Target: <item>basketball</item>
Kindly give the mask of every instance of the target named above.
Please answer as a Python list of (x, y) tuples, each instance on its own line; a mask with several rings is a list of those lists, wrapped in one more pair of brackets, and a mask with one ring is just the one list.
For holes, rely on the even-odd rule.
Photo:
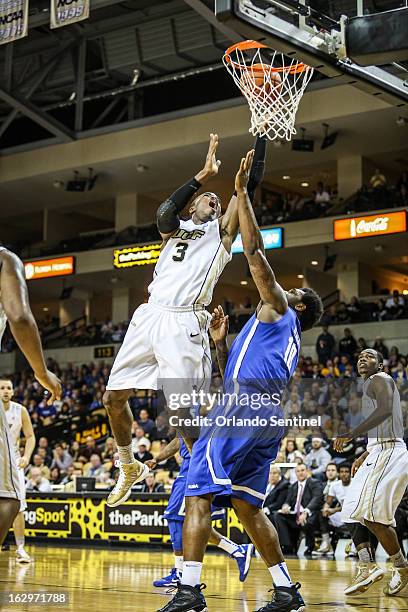
[(241, 77), (241, 81), (246, 87), (250, 86), (253, 90), (253, 94), (259, 97), (268, 97), (275, 100), (279, 95), (281, 88), (282, 81), (279, 73), (270, 70), (268, 71), (265, 70), (266, 66), (259, 63), (253, 65), (251, 70), (248, 71), (245, 76)]

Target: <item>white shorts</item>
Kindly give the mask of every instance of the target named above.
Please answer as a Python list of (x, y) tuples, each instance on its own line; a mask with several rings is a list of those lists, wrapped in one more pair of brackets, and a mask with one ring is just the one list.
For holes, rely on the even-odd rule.
[(9, 498), (22, 500), (23, 494), (25, 487), (21, 487), (21, 481), (18, 474), (19, 470), (16, 463), (16, 458), (7, 421), (2, 403), (0, 400), (0, 498)]
[(107, 385), (107, 390), (148, 389), (163, 389), (166, 396), (173, 390), (190, 390), (194, 384), (198, 390), (210, 382), (212, 365), (208, 334), (208, 329), (211, 317), (206, 309), (194, 310), (190, 308), (168, 308), (149, 302), (138, 307), (133, 316), (122, 345), (115, 359)]
[(373, 447), (354, 477), (347, 491), (342, 510), (342, 519), (346, 522), (360, 522), (364, 524), (364, 520), (395, 526), (395, 513), (398, 506), (408, 485), (408, 452), (404, 442), (395, 441), (381, 443)]
[[(20, 508), (19, 512), (23, 512), (27, 508), (26, 497), (26, 487), (24, 469), (17, 467), (17, 473), (19, 485), (20, 497)], [(17, 466), (20, 459), (20, 453), (16, 458), (16, 462)]]

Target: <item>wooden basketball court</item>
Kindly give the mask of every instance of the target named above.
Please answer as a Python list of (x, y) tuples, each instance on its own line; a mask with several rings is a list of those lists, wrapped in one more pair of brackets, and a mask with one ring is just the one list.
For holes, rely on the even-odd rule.
[[(3, 593), (3, 601), (0, 608), (6, 612), (18, 611), (41, 612), (56, 604), (16, 604), (5, 603), (4, 592), (22, 593), (61, 593), (65, 591), (69, 598), (68, 605), (60, 605), (55, 609), (85, 612), (111, 612), (115, 611), (154, 612), (164, 605), (170, 596), (152, 586), (152, 581), (162, 576), (172, 565), (172, 555), (169, 551), (104, 549), (96, 548), (62, 548), (33, 545), (26, 548), (35, 560), (29, 565), (21, 566), (15, 563), (14, 551), (0, 553), (0, 589)], [(343, 594), (343, 588), (349, 581), (355, 561), (289, 559), (288, 564), (293, 578), (302, 582), (302, 592), (307, 604), (307, 610), (354, 612), (368, 612), (372, 610), (408, 611), (408, 594), (406, 590), (401, 597), (389, 598), (382, 595), (382, 582), (376, 585), (365, 595), (346, 599)], [(246, 583), (240, 584), (235, 562), (222, 554), (211, 552), (206, 555), (203, 581), (208, 585), (205, 592), (210, 612), (251, 612), (263, 605), (268, 596), (267, 592), (271, 585), (269, 576), (261, 560), (254, 558)]]

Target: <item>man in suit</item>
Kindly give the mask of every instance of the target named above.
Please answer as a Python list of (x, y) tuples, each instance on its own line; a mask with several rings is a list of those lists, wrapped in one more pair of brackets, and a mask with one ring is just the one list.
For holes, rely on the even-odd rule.
[(289, 482), (285, 479), (282, 476), (280, 467), (272, 465), (271, 465), (269, 476), (269, 481), (266, 492), (266, 498), (264, 504), (264, 512), (271, 518), (272, 513), (278, 511), (282, 507), (285, 502), (289, 487)]
[(297, 542), (301, 531), (305, 532), (307, 548), (305, 552), (305, 556), (311, 556), (314, 546), (314, 532), (319, 523), (319, 515), (323, 505), (323, 485), (318, 481), (308, 476), (307, 468), (304, 463), (300, 463), (295, 468), (296, 472), (297, 482), (290, 486), (287, 495), (285, 502), (280, 510), (274, 513), (273, 517), (273, 521), (277, 530), (282, 548), (288, 553), (296, 553), (297, 549)]

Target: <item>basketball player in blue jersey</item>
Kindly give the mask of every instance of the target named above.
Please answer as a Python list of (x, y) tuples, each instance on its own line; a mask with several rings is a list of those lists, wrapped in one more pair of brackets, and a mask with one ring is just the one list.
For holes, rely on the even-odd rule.
[(305, 610), (305, 604), (298, 590), (299, 584), (293, 584), (281, 551), (276, 530), (262, 510), (271, 462), (275, 460), (283, 433), (278, 419), (284, 416), (279, 402), (297, 364), (301, 331), (309, 329), (318, 322), (323, 310), (321, 298), (312, 289), (293, 289), (287, 292), (279, 285), (263, 251), (261, 236), (247, 192), (247, 186), (253, 155), (253, 150), (242, 161), (236, 177), (236, 188), (240, 229), (245, 254), (261, 299), (256, 312), (237, 336), (228, 353), (225, 341), (225, 323), (220, 324), (221, 333), (217, 345), (217, 356), (224, 375), (225, 400), (212, 410), (212, 423), (201, 430), (200, 437), (193, 448), (187, 482), (186, 501), (186, 516), (183, 529), (184, 557), (182, 577), (176, 595), (160, 612), (205, 612), (207, 608), (200, 582), (204, 552), (209, 537), (211, 503), (222, 506), (231, 505), (271, 573), (274, 589), (273, 598), (257, 612), (300, 612)]
[[(183, 459), (178, 477), (173, 484), (167, 507), (164, 516), (167, 521), (174, 554), (175, 562), (170, 574), (153, 582), (154, 587), (166, 587), (177, 586), (182, 575), (183, 559), (183, 550), (182, 533), (185, 514), (185, 493), (190, 460), (190, 454), (181, 437), (175, 437), (160, 453), (155, 459), (145, 462), (150, 469), (155, 469), (157, 464), (170, 458), (178, 452)], [(251, 561), (254, 551), (253, 544), (245, 544), (239, 545), (222, 535), (212, 528), (210, 534), (209, 542), (224, 551), (237, 562), (240, 582), (244, 582), (249, 572)], [(212, 508), (211, 519), (215, 520), (226, 514), (224, 509)]]
[[(107, 501), (108, 506), (116, 506), (128, 499), (132, 485), (146, 478), (148, 468), (134, 458), (131, 446), (131, 429), (133, 417), (127, 400), (134, 389), (163, 389), (167, 401), (171, 394), (190, 392), (193, 386), (203, 388), (211, 378), (211, 357), (208, 335), (208, 328), (211, 317), (206, 308), (211, 301), (214, 288), (219, 277), (231, 257), (231, 248), (238, 232), (237, 196), (233, 195), (224, 214), (221, 213), (220, 201), (216, 193), (206, 192), (197, 196), (197, 191), (217, 173), (220, 163), (216, 158), (218, 136), (212, 133), (204, 168), (177, 190), (159, 206), (157, 213), (157, 226), (164, 241), (149, 289), (149, 302), (138, 307), (133, 316), (122, 345), (115, 359), (104, 396), (104, 402), (118, 449), (120, 468), (119, 478)], [(257, 147), (261, 161), (255, 164), (247, 190), (254, 192), (263, 170), (262, 156), (265, 151), (265, 142), (258, 138)], [(179, 429), (190, 450), (195, 436), (183, 427), (183, 414), (180, 408)], [(186, 222), (180, 218), (180, 214), (194, 196), (189, 209), (190, 217)], [(189, 419), (190, 415), (186, 408), (184, 415)]]

